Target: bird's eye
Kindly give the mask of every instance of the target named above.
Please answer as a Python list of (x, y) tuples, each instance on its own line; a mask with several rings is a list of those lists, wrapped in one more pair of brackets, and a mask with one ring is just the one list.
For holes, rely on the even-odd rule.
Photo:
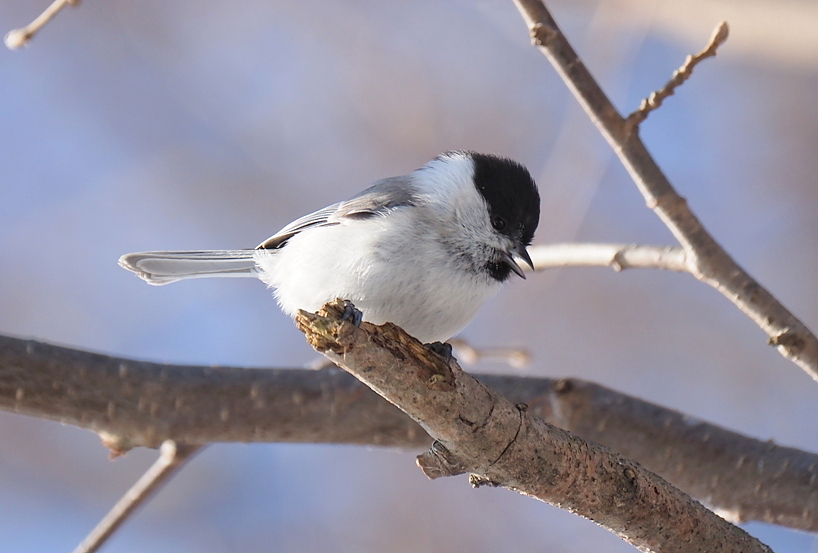
[(505, 220), (501, 217), (497, 216), (493, 216), (491, 219), (491, 223), (493, 228), (498, 231), (503, 230), (501, 229), (505, 228), (506, 224)]

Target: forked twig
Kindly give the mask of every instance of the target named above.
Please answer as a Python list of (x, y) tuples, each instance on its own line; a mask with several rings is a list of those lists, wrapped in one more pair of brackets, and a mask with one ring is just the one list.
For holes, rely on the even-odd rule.
[(647, 118), (650, 112), (660, 107), (665, 98), (673, 94), (676, 88), (685, 82), (690, 76), (695, 66), (708, 57), (716, 56), (718, 48), (727, 40), (729, 33), (729, 28), (726, 21), (722, 21), (715, 29), (706, 47), (696, 55), (688, 55), (682, 66), (673, 73), (669, 81), (660, 89), (650, 94), (647, 98), (643, 99), (638, 109), (628, 116), (626, 122), (631, 129), (639, 124)]
[(671, 232), (684, 250), (687, 270), (699, 280), (713, 287), (733, 303), (765, 332), (769, 344), (775, 346), (782, 355), (796, 364), (818, 382), (818, 338), (796, 317), (739, 265), (703, 226), (651, 156), (638, 134), (638, 128), (628, 124), (613, 105), (570, 44), (541, 0), (514, 0), (530, 31), (534, 45), (547, 57), (628, 171), (647, 204)]
[(79, 0), (54, 0), (44, 11), (27, 26), (9, 31), (5, 36), (4, 42), (7, 48), (12, 49), (18, 49), (27, 44), (31, 38), (61, 10), (67, 6), (75, 6), (79, 4)]
[(154, 463), (120, 499), (78, 546), (73, 553), (94, 553), (132, 513), (137, 508), (147, 500), (154, 491), (167, 481), (178, 468), (203, 446), (188, 446), (169, 440), (162, 443), (159, 457)]

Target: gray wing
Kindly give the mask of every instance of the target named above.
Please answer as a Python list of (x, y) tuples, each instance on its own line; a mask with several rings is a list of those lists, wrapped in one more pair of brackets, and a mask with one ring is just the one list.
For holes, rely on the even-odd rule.
[(258, 245), (256, 249), (274, 249), (282, 247), (289, 238), (306, 229), (314, 227), (337, 225), (344, 219), (363, 219), (386, 214), (401, 207), (415, 205), (417, 199), (415, 189), (408, 175), (380, 180), (365, 190), (346, 201), (337, 203), (299, 218), (286, 226), (274, 235)]
[(291, 237), (306, 228), (331, 225), (336, 223), (329, 221), (330, 217), (337, 211), (341, 203), (337, 203), (304, 216), (290, 223), (275, 234), (258, 245), (255, 249), (275, 249), (280, 247)]

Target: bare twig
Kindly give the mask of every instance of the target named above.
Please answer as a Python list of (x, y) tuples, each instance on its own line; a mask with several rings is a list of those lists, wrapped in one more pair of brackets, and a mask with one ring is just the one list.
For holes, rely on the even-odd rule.
[(169, 479), (176, 470), (202, 446), (185, 446), (168, 440), (162, 443), (159, 457), (154, 463), (120, 499), (78, 546), (73, 553), (93, 553), (108, 539), (119, 526), (163, 484)]
[(476, 348), (472, 346), (466, 341), (462, 339), (450, 339), (448, 341), (452, 347), (456, 356), (469, 366), (478, 363), (476, 362), (496, 361), (505, 363), (515, 368), (524, 368), (531, 362), (531, 354), (525, 348), (497, 347), (486, 347)]
[(676, 88), (685, 82), (690, 76), (695, 66), (708, 57), (716, 56), (718, 48), (727, 40), (729, 33), (729, 28), (726, 21), (722, 21), (715, 29), (706, 47), (697, 54), (687, 56), (683, 65), (673, 73), (671, 79), (660, 89), (650, 94), (648, 98), (642, 100), (638, 109), (628, 116), (626, 123), (631, 129), (639, 124), (647, 118), (650, 112), (660, 107), (665, 98), (673, 94)]
[(795, 363), (818, 382), (818, 338), (797, 318), (741, 267), (731, 257), (706, 230), (675, 189), (650, 155), (638, 134), (638, 128), (631, 129), (612, 104), (576, 53), (541, 0), (514, 0), (529, 28), (534, 43), (552, 64), (613, 149), (633, 179), (648, 205), (668, 228), (684, 249), (689, 272), (699, 280), (715, 288), (733, 303), (766, 333), (769, 344), (774, 345), (783, 356)]
[(689, 272), (689, 267), (686, 257), (686, 253), (681, 247), (665, 247), (622, 244), (586, 243), (565, 243), (561, 244), (551, 244), (535, 245), (528, 248), (535, 270), (540, 271), (553, 268), (576, 267), (609, 267), (617, 271), (635, 268), (647, 268), (662, 269), (681, 272)]
[(312, 346), (417, 421), (436, 440), (430, 450), (418, 457), (418, 464), (430, 479), (470, 472), (472, 485), (503, 486), (589, 518), (643, 551), (667, 553), (689, 553), (704, 551), (770, 553), (770, 549), (638, 464), (605, 447), (584, 440), (528, 414), (528, 405), (514, 404), (461, 370), (454, 360), (447, 361), (391, 323), (378, 326), (364, 322), (358, 327), (342, 319), (345, 303), (338, 299), (315, 314), (300, 311), (295, 322)]
[(25, 27), (11, 30), (5, 36), (5, 44), (8, 49), (18, 49), (27, 44), (31, 38), (61, 10), (67, 6), (75, 6), (79, 4), (79, 0), (54, 0), (41, 14)]
[[(280, 442), (358, 444), (407, 448), (427, 447), (432, 439), (413, 421), (342, 370), (256, 369), (200, 367), (156, 364), (86, 352), (0, 335), (0, 409), (86, 428), (106, 437), (105, 443), (121, 450), (138, 446), (158, 447), (164, 439), (184, 443), (235, 442)], [(751, 438), (585, 381), (479, 374), (478, 378), (516, 403), (528, 404), (530, 413), (560, 427), (623, 453), (682, 489), (738, 520), (757, 520), (814, 532), (818, 531), (818, 455)]]

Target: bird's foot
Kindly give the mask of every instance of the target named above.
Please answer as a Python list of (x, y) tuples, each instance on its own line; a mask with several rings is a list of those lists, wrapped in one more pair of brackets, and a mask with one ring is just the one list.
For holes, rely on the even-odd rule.
[(361, 324), (363, 315), (361, 311), (356, 308), (353, 303), (348, 300), (344, 300), (344, 309), (340, 319), (343, 321), (348, 321), (357, 327)]
[(452, 347), (450, 343), (444, 342), (438, 342), (440, 341), (426, 344), (427, 348), (438, 355), (443, 358), (447, 365), (450, 363), (453, 357), (452, 352)]

